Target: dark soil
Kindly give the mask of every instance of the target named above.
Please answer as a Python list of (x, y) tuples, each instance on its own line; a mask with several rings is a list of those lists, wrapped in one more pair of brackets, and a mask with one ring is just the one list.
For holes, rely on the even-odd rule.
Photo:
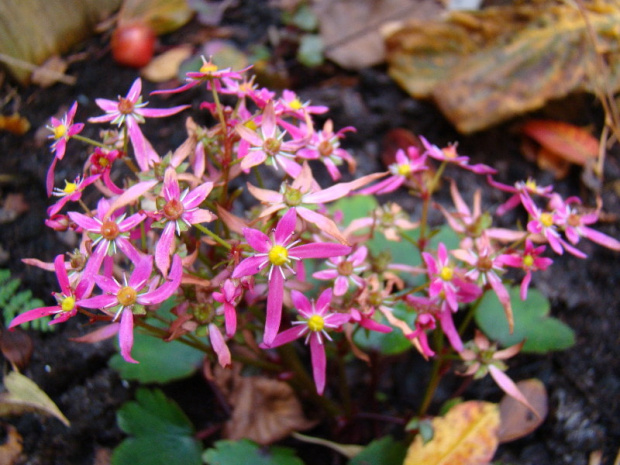
[[(620, 446), (620, 276), (618, 254), (584, 241), (580, 247), (590, 257), (583, 261), (570, 256), (561, 257), (549, 271), (536, 274), (532, 283), (552, 301), (552, 314), (570, 325), (577, 333), (577, 344), (567, 351), (541, 356), (522, 356), (512, 360), (509, 375), (517, 380), (533, 377), (543, 380), (549, 393), (550, 411), (547, 420), (538, 430), (523, 439), (501, 446), (495, 458), (501, 464), (537, 465), (587, 464), (590, 452), (603, 450), (603, 464), (611, 464)], [(24, 136), (0, 135), (1, 175), (0, 200), (10, 193), (22, 193), (31, 209), (14, 221), (0, 227), (0, 245), (9, 255), (0, 266), (8, 269), (38, 296), (50, 303), (50, 292), (57, 289), (54, 274), (21, 264), (21, 258), (34, 257), (50, 262), (56, 254), (66, 251), (73, 238), (50, 231), (43, 224), (48, 201), (44, 192), (44, 181), (50, 158), (47, 141), (34, 135), (55, 115), (63, 114), (76, 99), (80, 105), (77, 122), (100, 113), (93, 100), (97, 97), (113, 98), (126, 93), (137, 72), (117, 66), (106, 52), (104, 40), (98, 37), (78, 47), (89, 52), (89, 59), (73, 64), (68, 73), (79, 77), (75, 86), (56, 85), (48, 89), (29, 87), (18, 90), (21, 100), (19, 111), (31, 121), (32, 129)], [(112, 344), (80, 345), (67, 340), (86, 331), (81, 322), (72, 321), (49, 334), (30, 333), (35, 345), (32, 359), (24, 372), (54, 399), (73, 425), (68, 429), (55, 419), (29, 414), (8, 420), (24, 438), (23, 464), (39, 465), (93, 464), (124, 438), (115, 421), (116, 409), (132, 396), (132, 386), (125, 383), (106, 364), (114, 350)], [(512, 130), (514, 122), (466, 138), (456, 133), (430, 103), (415, 101), (402, 92), (379, 67), (353, 74), (328, 65), (312, 72), (302, 68), (287, 55), (287, 50), (278, 51), (290, 71), (290, 86), (315, 104), (329, 105), (336, 128), (353, 125), (359, 130), (344, 142), (354, 152), (363, 173), (378, 169), (383, 137), (391, 128), (404, 127), (440, 145), (458, 140), (460, 151), (478, 162), (485, 162), (499, 169), (499, 180), (508, 183), (533, 175), (543, 185), (554, 181), (519, 153), (519, 136)], [(395, 411), (413, 411), (419, 398), (420, 380), (429, 369), (417, 356), (395, 359), (381, 366), (380, 389), (387, 393)], [(266, 43), (268, 25), (277, 24), (278, 14), (260, 2), (239, 2), (243, 5), (229, 10), (224, 21), (239, 44)], [(560, 102), (553, 108), (569, 108), (582, 116), (573, 123), (599, 125), (603, 115), (592, 97), (579, 97)], [(151, 121), (145, 132), (154, 140), (179, 142), (183, 139), (182, 124), (170, 128), (168, 119)], [(201, 398), (211, 407), (211, 392), (206, 384), (194, 378), (191, 398), (184, 398), (183, 386), (175, 385), (168, 391), (184, 407)], [(77, 143), (71, 145), (67, 162), (59, 166), (56, 181), (74, 176), (88, 154)], [(586, 194), (587, 203), (594, 205), (594, 197), (582, 186), (577, 169), (565, 180), (554, 182), (558, 191), (566, 195)], [(474, 385), (464, 395), (498, 401), (501, 392), (487, 380)], [(475, 176), (452, 171), (468, 199), (477, 187), (484, 187), (484, 181)], [(620, 201), (609, 182), (601, 190), (606, 212), (620, 213)], [(184, 42), (201, 28), (195, 22), (163, 40), (165, 45)], [(620, 178), (620, 160), (617, 150), (608, 157), (604, 174), (607, 181)], [(368, 423), (370, 433), (350, 436), (365, 439), (395, 431), (379, 423)], [(596, 227), (604, 233), (620, 239), (620, 225), (616, 217)], [(344, 463), (341, 459), (321, 449), (322, 463)], [(221, 420), (220, 412), (214, 412), (212, 418), (202, 418), (201, 429)], [(154, 107), (180, 104), (179, 96), (165, 102), (153, 97)], [(495, 193), (485, 196), (487, 205), (500, 203), (502, 197)], [(403, 206), (416, 213), (415, 201), (402, 198)], [(201, 96), (194, 94), (180, 99), (197, 98), (192, 102), (196, 110)], [(315, 453), (305, 463), (319, 463)], [(145, 93), (154, 89), (152, 84), (145, 83)], [(366, 380), (360, 372), (357, 384)], [(206, 417), (209, 409), (200, 409)]]

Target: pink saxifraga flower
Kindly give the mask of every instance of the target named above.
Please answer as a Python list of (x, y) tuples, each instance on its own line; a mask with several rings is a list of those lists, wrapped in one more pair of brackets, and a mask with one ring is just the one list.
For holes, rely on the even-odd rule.
[(547, 197), (553, 192), (553, 185), (543, 187), (537, 185), (536, 181), (529, 177), (526, 181), (517, 181), (514, 186), (505, 185), (494, 180), (491, 176), (487, 176), (487, 182), (493, 187), (499, 190), (513, 194), (507, 201), (498, 207), (496, 211), (497, 215), (502, 215), (521, 204), (521, 193), (526, 193), (530, 195), (535, 195)]
[(75, 285), (71, 285), (66, 269), (63, 255), (57, 255), (54, 261), (54, 269), (61, 289), (61, 293), (52, 293), (58, 304), (54, 306), (36, 308), (25, 312), (15, 317), (9, 325), (9, 330), (21, 324), (40, 318), (48, 316), (53, 316), (53, 320), (49, 324), (54, 324), (64, 322), (76, 315), (80, 306), (82, 301), (86, 298), (89, 286), (85, 277)]
[(425, 153), (432, 158), (445, 163), (454, 164), (469, 171), (471, 171), (477, 174), (496, 174), (496, 170), (484, 164), (469, 165), (469, 157), (458, 155), (455, 144), (449, 146), (443, 149), (441, 149), (435, 145), (429, 143), (424, 137), (420, 136), (420, 139), (426, 151)]
[(96, 104), (107, 114), (97, 117), (90, 118), (89, 122), (101, 123), (110, 122), (119, 126), (126, 125), (137, 163), (142, 171), (148, 171), (152, 164), (160, 161), (159, 157), (140, 129), (139, 125), (144, 122), (146, 118), (171, 116), (191, 106), (183, 105), (165, 109), (145, 108), (148, 102), (142, 102), (141, 92), (142, 88), (141, 78), (137, 78), (132, 85), (126, 97), (118, 97), (118, 101), (103, 99), (95, 99)]
[(135, 306), (146, 306), (158, 304), (171, 297), (180, 286), (182, 274), (182, 266), (180, 256), (174, 255), (168, 280), (158, 286), (160, 280), (158, 276), (151, 278), (153, 266), (153, 260), (152, 256), (147, 256), (136, 265), (128, 279), (125, 275), (122, 285), (115, 279), (107, 276), (97, 275), (94, 279), (96, 283), (105, 293), (82, 301), (81, 306), (93, 309), (99, 309), (110, 315), (111, 311), (115, 321), (120, 317), (120, 324), (115, 328), (119, 335), (119, 344), (123, 358), (128, 362), (139, 363), (131, 357), (131, 351), (133, 344), (133, 318)]
[(170, 257), (173, 252), (175, 235), (180, 235), (182, 231), (186, 231), (191, 225), (213, 221), (216, 218), (214, 214), (207, 210), (198, 207), (205, 199), (211, 191), (213, 186), (213, 182), (206, 182), (191, 190), (187, 188), (181, 193), (176, 172), (171, 166), (165, 172), (162, 195), (165, 202), (163, 206), (157, 213), (159, 219), (158, 224), (163, 225), (163, 231), (156, 245), (155, 261), (158, 268), (165, 277), (170, 263)]
[(270, 345), (279, 329), (281, 320), (283, 292), (285, 276), (285, 269), (294, 274), (296, 273), (291, 266), (292, 261), (297, 261), (310, 258), (329, 258), (346, 254), (350, 252), (351, 248), (342, 244), (317, 242), (300, 245), (296, 245), (299, 241), (290, 242), (295, 229), (297, 215), (295, 209), (290, 209), (279, 221), (271, 237), (258, 230), (246, 227), (243, 231), (247, 243), (257, 252), (240, 262), (234, 270), (232, 275), (233, 279), (256, 274), (269, 266), (268, 283), (267, 310), (265, 328), (264, 343)]
[(85, 178), (79, 176), (72, 182), (65, 181), (65, 186), (63, 189), (57, 188), (53, 189), (52, 195), (60, 198), (59, 200), (48, 208), (47, 213), (50, 218), (58, 214), (63, 207), (70, 201), (75, 202), (81, 199), (83, 191), (86, 187), (99, 179), (100, 175), (92, 175)]
[(58, 160), (62, 160), (65, 154), (68, 140), (82, 131), (84, 123), (72, 123), (77, 109), (77, 102), (74, 102), (70, 109), (60, 120), (54, 117), (51, 118), (51, 123), (47, 128), (54, 133), (48, 137), (54, 139), (51, 149), (55, 156), (47, 172), (46, 181), (47, 195), (51, 195), (54, 183), (54, 170)]
[(395, 162), (389, 165), (390, 176), (374, 185), (364, 189), (359, 192), (361, 195), (384, 194), (392, 192), (396, 190), (407, 182), (414, 173), (419, 173), (428, 169), (426, 162), (427, 158), (425, 154), (420, 154), (419, 150), (415, 147), (411, 146), (406, 151), (399, 149), (395, 155)]
[(326, 289), (319, 296), (316, 302), (308, 300), (302, 293), (294, 290), (290, 293), (296, 309), (301, 319), (292, 323), (293, 327), (284, 331), (276, 336), (270, 344), (264, 343), (265, 347), (274, 348), (288, 343), (305, 336), (305, 343), (310, 345), (313, 375), (318, 395), (323, 395), (326, 383), (326, 357), (324, 343), (325, 339), (331, 340), (327, 330), (337, 330), (350, 320), (350, 315), (345, 313), (335, 313), (330, 311), (330, 306), (332, 295), (331, 289)]
[(236, 331), (237, 323), (236, 306), (242, 294), (242, 287), (238, 280), (226, 279), (221, 287), (221, 291), (213, 292), (212, 296), (214, 300), (222, 304), (225, 321), (226, 335), (229, 337), (233, 337)]
[(348, 256), (334, 257), (329, 259), (326, 263), (328, 269), (316, 272), (312, 275), (315, 279), (324, 280), (334, 280), (334, 296), (344, 296), (351, 285), (358, 287), (363, 287), (365, 283), (364, 279), (359, 275), (369, 267), (366, 261), (368, 250), (365, 246), (361, 246)]
[(544, 270), (548, 268), (554, 261), (549, 258), (540, 256), (544, 251), (546, 247), (544, 245), (535, 247), (530, 240), (526, 240), (525, 247), (523, 251), (519, 253), (507, 254), (503, 255), (502, 262), (507, 266), (523, 269), (526, 273), (522, 281), (520, 288), (520, 298), (525, 301), (527, 297), (528, 288), (531, 281), (533, 271)]

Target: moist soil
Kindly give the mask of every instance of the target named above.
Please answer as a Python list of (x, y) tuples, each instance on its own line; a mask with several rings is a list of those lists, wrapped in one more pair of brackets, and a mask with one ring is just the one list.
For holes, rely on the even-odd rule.
[[(589, 257), (584, 261), (565, 254), (546, 272), (536, 273), (532, 284), (550, 298), (553, 315), (575, 330), (577, 343), (570, 350), (539, 356), (520, 356), (511, 360), (509, 374), (515, 380), (538, 377), (548, 389), (550, 410), (545, 423), (525, 438), (500, 446), (495, 458), (496, 463), (530, 465), (586, 464), (593, 451), (603, 451), (603, 464), (612, 464), (620, 446), (620, 320), (618, 314), (620, 299), (619, 255), (584, 240), (579, 246)], [(553, 183), (562, 195), (583, 195), (588, 205), (595, 205), (595, 196), (583, 185), (577, 168), (560, 181), (522, 157), (516, 120), (468, 137), (459, 135), (430, 103), (413, 100), (393, 83), (382, 66), (351, 74), (330, 64), (311, 70), (301, 67), (286, 46), (273, 54), (289, 71), (287, 86), (314, 104), (328, 106), (336, 128), (355, 126), (358, 132), (349, 134), (343, 145), (357, 157), (361, 174), (382, 169), (381, 156), (384, 136), (393, 128), (405, 128), (441, 146), (458, 140), (460, 152), (499, 170), (498, 180), (509, 184), (532, 175), (542, 185)], [(25, 136), (0, 134), (1, 171), (0, 200), (13, 193), (22, 194), (29, 208), (24, 214), (0, 227), (1, 268), (7, 268), (47, 304), (51, 304), (50, 293), (58, 288), (54, 274), (23, 265), (21, 258), (35, 257), (49, 262), (74, 246), (76, 238), (47, 229), (43, 223), (49, 201), (45, 194), (44, 179), (51, 158), (44, 128), (51, 116), (63, 114), (76, 99), (79, 103), (76, 122), (101, 113), (93, 100), (98, 97), (112, 98), (125, 94), (138, 72), (116, 65), (109, 56), (106, 38), (96, 37), (75, 48), (87, 52), (88, 59), (72, 64), (67, 73), (78, 77), (75, 86), (58, 85), (45, 89), (35, 87), (19, 88), (19, 112), (31, 122), (32, 128)], [(23, 454), (14, 464), (54, 465), (107, 463), (109, 452), (125, 437), (116, 424), (115, 412), (122, 403), (132, 398), (134, 385), (121, 380), (107, 363), (115, 349), (111, 343), (79, 344), (68, 340), (89, 331), (85, 321), (75, 318), (50, 333), (28, 332), (34, 344), (33, 356), (23, 372), (47, 392), (72, 423), (69, 429), (54, 419), (32, 414), (2, 419), (5, 431), (12, 424), (23, 438)], [(399, 415), (416, 410), (430, 367), (416, 355), (391, 358), (372, 370), (352, 370), (352, 385), (376, 384), (387, 397), (380, 413)], [(278, 13), (261, 2), (242, 2), (227, 11), (222, 22), (241, 49), (251, 43), (267, 43), (269, 25), (280, 27)], [(216, 429), (225, 417), (208, 384), (199, 376), (163, 387), (190, 415), (198, 429)], [(569, 122), (599, 128), (604, 115), (592, 96), (574, 96), (551, 105), (535, 116), (558, 117), (578, 114)], [(602, 196), (605, 212), (616, 213), (596, 228), (609, 235), (620, 239), (620, 201), (611, 181), (620, 179), (620, 160), (616, 149), (607, 158)], [(403, 431), (376, 414), (368, 419), (358, 418), (340, 429), (335, 441), (364, 443), (388, 433)], [(184, 139), (182, 118), (151, 120), (144, 130), (157, 148), (176, 146)], [(482, 188), (485, 206), (497, 205), (506, 198), (486, 187), (484, 179), (466, 172), (450, 171), (468, 202), (477, 188)], [(89, 154), (75, 142), (56, 171), (57, 186), (63, 178), (72, 179)], [(347, 461), (326, 449), (304, 446), (290, 439), (284, 444), (299, 448), (307, 464), (343, 464)], [(464, 397), (497, 401), (502, 394), (491, 381), (474, 382), (464, 393)], [(174, 44), (190, 42), (205, 30), (195, 22), (160, 40), (162, 49)], [(151, 98), (154, 107), (191, 103), (197, 120), (202, 96), (199, 91), (166, 99)], [(449, 382), (440, 389), (431, 414), (452, 392)], [(396, 200), (415, 215), (417, 200), (397, 195)], [(145, 82), (143, 95), (155, 89), (155, 85)], [(328, 430), (319, 428), (309, 433), (319, 435)], [(218, 438), (217, 432), (205, 444)]]

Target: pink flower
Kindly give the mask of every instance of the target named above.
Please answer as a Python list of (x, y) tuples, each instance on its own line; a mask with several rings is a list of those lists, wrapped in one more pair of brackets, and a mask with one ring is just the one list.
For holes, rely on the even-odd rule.
[(419, 150), (414, 146), (407, 148), (407, 153), (400, 148), (396, 153), (395, 158), (395, 162), (388, 166), (391, 176), (372, 186), (366, 188), (358, 192), (362, 195), (383, 194), (393, 192), (403, 185), (416, 173), (427, 170), (426, 161), (426, 155), (420, 155)]
[(54, 189), (52, 195), (56, 196), (61, 198), (57, 202), (48, 208), (47, 213), (50, 218), (57, 215), (67, 202), (71, 201), (75, 202), (81, 199), (83, 191), (87, 186), (95, 182), (101, 175), (93, 175), (83, 179), (79, 175), (74, 182), (69, 182), (65, 180), (65, 186), (63, 189), (57, 188)]
[(335, 184), (325, 189), (318, 187), (308, 164), (304, 163), (301, 172), (290, 185), (283, 183), (279, 192), (258, 188), (248, 184), (250, 193), (268, 207), (261, 213), (260, 217), (264, 217), (286, 208), (295, 208), (299, 216), (305, 220), (315, 225), (323, 232), (346, 244), (347, 240), (340, 232), (335, 222), (330, 218), (310, 207), (314, 205), (321, 205), (345, 197), (351, 192), (384, 175), (384, 173), (377, 173), (365, 176), (350, 182)]
[(267, 161), (277, 170), (279, 165), (291, 178), (296, 178), (301, 173), (301, 166), (294, 160), (296, 151), (303, 145), (303, 141), (297, 140), (283, 141), (285, 134), (278, 129), (273, 102), (269, 102), (263, 112), (260, 126), (255, 132), (242, 124), (236, 125), (236, 130), (242, 140), (238, 150), (241, 161), (241, 168), (246, 171)]
[(340, 296), (345, 295), (351, 285), (362, 288), (365, 284), (365, 280), (358, 275), (369, 268), (366, 259), (368, 250), (365, 246), (361, 246), (348, 256), (336, 257), (330, 258), (326, 263), (328, 269), (319, 271), (314, 273), (313, 278), (321, 280), (335, 280), (334, 285), (334, 296)]
[(181, 194), (176, 171), (170, 166), (165, 173), (164, 182), (162, 193), (165, 203), (157, 214), (159, 221), (153, 224), (153, 227), (163, 227), (163, 231), (156, 245), (155, 256), (156, 265), (165, 277), (170, 263), (170, 257), (174, 249), (175, 231), (178, 236), (192, 225), (215, 220), (215, 215), (207, 210), (198, 207), (211, 191), (213, 186), (213, 182), (206, 182), (190, 191), (187, 187)]
[(307, 114), (322, 114), (328, 111), (328, 107), (324, 106), (312, 106), (309, 101), (305, 102), (302, 102), (296, 93), (290, 90), (282, 90), (282, 95), (280, 99), (276, 101), (275, 110), (277, 114), (286, 114), (294, 116), (299, 119), (304, 119)]
[(424, 137), (420, 136), (420, 139), (426, 151), (425, 153), (430, 157), (445, 163), (455, 164), (460, 167), (478, 174), (494, 174), (498, 171), (486, 165), (481, 164), (469, 165), (469, 157), (463, 156), (459, 156), (456, 150), (456, 144), (447, 147), (443, 149), (441, 149), (435, 145), (430, 144)]
[(21, 324), (40, 318), (53, 315), (54, 319), (49, 324), (54, 324), (64, 322), (76, 315), (83, 299), (85, 298), (89, 287), (88, 282), (84, 279), (75, 285), (71, 285), (66, 269), (63, 255), (57, 255), (54, 261), (54, 269), (61, 289), (61, 293), (52, 293), (58, 304), (54, 306), (36, 308), (25, 312), (15, 317), (9, 325), (9, 329), (13, 328)]
[(119, 97), (117, 102), (106, 99), (96, 99), (97, 105), (107, 113), (98, 117), (90, 118), (88, 122), (110, 122), (119, 126), (126, 125), (138, 165), (142, 171), (148, 171), (152, 164), (160, 161), (159, 157), (140, 129), (139, 124), (144, 123), (145, 118), (171, 116), (191, 106), (185, 105), (164, 109), (154, 109), (144, 108), (149, 102), (142, 102), (141, 90), (142, 86), (141, 79), (137, 78), (132, 85), (126, 97)]
[(137, 213), (126, 218), (122, 215), (115, 218), (107, 218), (110, 207), (109, 202), (105, 199), (101, 199), (98, 204), (96, 214), (93, 218), (77, 212), (69, 212), (68, 215), (70, 219), (84, 230), (90, 237), (93, 241), (94, 250), (88, 262), (87, 269), (93, 274), (97, 273), (105, 256), (115, 254), (118, 247), (132, 262), (137, 263), (140, 261), (142, 256), (129, 240), (129, 233), (147, 217), (142, 213)]
[(277, 335), (270, 344), (264, 343), (265, 346), (271, 348), (283, 345), (305, 336), (305, 343), (310, 345), (313, 375), (318, 394), (322, 395), (324, 391), (326, 382), (326, 357), (323, 338), (331, 340), (327, 330), (335, 330), (339, 328), (350, 320), (350, 314), (329, 312), (332, 295), (331, 289), (327, 289), (321, 293), (316, 302), (310, 301), (300, 292), (293, 290), (291, 294), (292, 300), (301, 319), (292, 323), (293, 327)]
[(69, 110), (61, 120), (54, 117), (51, 118), (51, 125), (46, 127), (54, 134), (48, 136), (54, 140), (51, 147), (52, 151), (55, 155), (46, 177), (46, 184), (48, 196), (51, 195), (54, 182), (54, 170), (58, 160), (62, 160), (65, 154), (67, 141), (72, 137), (82, 131), (84, 123), (72, 123), (78, 106), (76, 101)]
[(519, 181), (515, 183), (514, 187), (497, 182), (488, 175), (487, 180), (489, 184), (499, 190), (513, 194), (506, 202), (497, 208), (496, 213), (501, 216), (502, 215), (521, 204), (521, 198), (520, 194), (525, 192), (532, 195), (536, 195), (548, 197), (553, 190), (553, 186), (548, 186), (542, 187), (537, 185), (536, 181), (530, 178), (526, 181)]
[(225, 320), (226, 334), (229, 337), (233, 337), (236, 331), (237, 321), (236, 310), (236, 306), (242, 294), (242, 285), (234, 283), (239, 280), (226, 279), (221, 287), (221, 292), (213, 292), (212, 296), (215, 301), (223, 304), (223, 311)]
[(457, 312), (459, 303), (457, 295), (458, 288), (454, 281), (455, 275), (455, 268), (450, 262), (446, 247), (443, 243), (439, 243), (436, 258), (431, 253), (423, 252), (422, 255), (427, 267), (427, 272), (430, 280), (429, 291), (430, 297), (442, 296), (447, 301), (448, 305), (453, 312)]
[(271, 237), (258, 230), (250, 228), (244, 228), (243, 233), (247, 242), (257, 253), (241, 261), (234, 270), (232, 275), (233, 279), (256, 274), (265, 268), (269, 266), (268, 280), (269, 284), (268, 291), (264, 343), (270, 345), (279, 329), (281, 319), (285, 269), (294, 274), (296, 273), (291, 266), (292, 261), (297, 261), (310, 258), (327, 258), (344, 255), (350, 252), (351, 248), (342, 244), (314, 242), (295, 246), (299, 241), (290, 242), (295, 228), (297, 215), (295, 209), (290, 209), (279, 221)]
[(520, 253), (516, 254), (507, 254), (502, 256), (502, 262), (508, 266), (523, 269), (526, 273), (520, 288), (520, 296), (522, 300), (526, 300), (528, 288), (531, 281), (532, 271), (545, 270), (553, 263), (552, 259), (539, 256), (545, 251), (545, 246), (534, 247), (531, 241), (528, 239), (526, 241), (524, 250)]
[(182, 270), (181, 258), (175, 254), (172, 264), (168, 280), (158, 287), (159, 277), (151, 278), (153, 260), (152, 256), (147, 256), (137, 264), (129, 278), (125, 276), (122, 284), (115, 279), (107, 276), (98, 275), (94, 277), (95, 283), (106, 293), (82, 301), (80, 306), (93, 309), (100, 309), (106, 313), (114, 315), (114, 322), (120, 317), (120, 324), (117, 328), (119, 336), (119, 344), (123, 358), (128, 362), (137, 363), (130, 355), (133, 344), (133, 315), (135, 310), (138, 314), (143, 311), (138, 307), (158, 304), (171, 297), (181, 284)]

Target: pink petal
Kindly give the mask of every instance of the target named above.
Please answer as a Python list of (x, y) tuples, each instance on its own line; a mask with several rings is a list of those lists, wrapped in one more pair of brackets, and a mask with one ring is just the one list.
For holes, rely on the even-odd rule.
[(174, 255), (168, 278), (160, 287), (154, 290), (140, 296), (138, 296), (138, 303), (145, 305), (159, 304), (170, 297), (176, 292), (180, 285), (183, 272), (183, 268), (181, 259), (178, 255)]
[(131, 350), (133, 346), (133, 314), (131, 308), (125, 308), (122, 312), (118, 334), (119, 336), (119, 340), (120, 352), (125, 361), (131, 363), (139, 363), (131, 357)]
[(267, 105), (263, 111), (263, 117), (261, 127), (261, 131), (263, 135), (264, 139), (273, 138), (275, 134), (276, 126), (276, 120), (274, 106), (272, 100)]
[(178, 182), (177, 175), (176, 171), (171, 166), (165, 171), (163, 190), (163, 196), (167, 201), (180, 199), (180, 190)]
[[(257, 147), (261, 147), (263, 143), (262, 139), (253, 131), (245, 126), (238, 124), (235, 129), (238, 133), (240, 137), (248, 142), (253, 146)], [(266, 154), (265, 157), (266, 159)]]
[(170, 257), (172, 253), (175, 237), (175, 223), (170, 221), (165, 226), (161, 235), (156, 245), (155, 258), (156, 265), (164, 277), (166, 277), (170, 263)]
[(257, 274), (262, 268), (264, 268), (268, 261), (266, 257), (251, 256), (245, 259), (238, 264), (235, 268), (231, 276), (233, 278), (238, 278)]
[(323, 270), (313, 273), (312, 275), (315, 279), (324, 280), (329, 280), (336, 279), (339, 275), (337, 270), (333, 269), (325, 269), (327, 270)]
[(64, 255), (60, 254), (55, 257), (54, 263), (54, 267), (59, 284), (64, 295), (67, 296), (71, 295), (71, 291), (72, 292), (65, 265), (64, 259)]
[(268, 253), (272, 246), (271, 241), (267, 235), (258, 230), (250, 228), (244, 228), (243, 231), (244, 236), (247, 242), (252, 248), (261, 253)]
[(293, 304), (298, 311), (309, 315), (312, 311), (312, 306), (310, 301), (300, 291), (296, 290), (291, 290), (291, 297)]
[(338, 276), (335, 281), (334, 286), (334, 295), (337, 296), (341, 296), (345, 295), (349, 287), (349, 282), (347, 277), (342, 276)]
[[(158, 180), (154, 179), (149, 181), (140, 182), (129, 188), (120, 196), (115, 198), (105, 213), (105, 217), (109, 218), (115, 210), (134, 202), (141, 196), (158, 184)], [(139, 214), (144, 219), (146, 215)]]
[(273, 348), (278, 347), (282, 345), (287, 344), (301, 337), (304, 330), (304, 325), (297, 325), (278, 334), (269, 346), (264, 343), (260, 345), (267, 348)]
[(253, 196), (263, 203), (270, 204), (279, 203), (283, 202), (283, 195), (278, 192), (270, 190), (258, 188), (248, 183), (247, 185), (248, 189)]
[(336, 239), (345, 245), (349, 244), (346, 238), (339, 230), (338, 227), (334, 221), (321, 214), (303, 207), (297, 207), (298, 215), (307, 221), (316, 225), (320, 230)]
[(24, 323), (37, 319), (51, 315), (59, 311), (61, 309), (57, 304), (56, 306), (42, 307), (37, 308), (27, 311), (16, 316), (11, 322), (9, 326), (9, 330)]
[(140, 96), (142, 88), (141, 78), (137, 78), (132, 84), (132, 85), (126, 97), (126, 99), (130, 101), (135, 104), (138, 100)]
[(582, 226), (582, 236), (587, 238), (592, 241), (600, 245), (615, 251), (620, 251), (620, 242), (615, 239), (600, 232), (585, 226)]
[(203, 209), (199, 209), (194, 211), (185, 213), (183, 214), (182, 218), (191, 224), (198, 224), (211, 222), (217, 218), (217, 216), (211, 212)]
[(88, 308), (93, 309), (101, 309), (108, 308), (117, 304), (118, 302), (116, 295), (101, 295), (85, 299), (80, 301), (80, 307)]
[(218, 327), (212, 323), (208, 325), (209, 331), (209, 336), (212, 346), (218, 357), (218, 361), (221, 366), (224, 367), (231, 365), (231, 354), (229, 349)]
[(262, 164), (267, 158), (266, 153), (260, 150), (256, 150), (248, 153), (242, 160), (240, 164), (242, 169), (246, 171), (255, 166)]
[(316, 334), (310, 337), (310, 346), (313, 375), (318, 394), (322, 395), (324, 391), (326, 382), (326, 357), (325, 350)]
[(329, 258), (337, 256), (347, 255), (351, 251), (351, 247), (340, 244), (332, 243), (324, 243), (316, 242), (291, 248), (288, 255), (303, 259), (308, 258)]
[[(120, 102), (101, 98), (96, 98), (95, 102), (101, 109), (107, 113), (118, 112), (119, 103)], [(93, 121), (96, 119), (101, 117), (95, 118), (89, 118), (89, 122), (101, 122), (99, 121)], [(113, 117), (107, 121), (115, 118)], [(107, 114), (103, 116), (108, 116)]]
[(119, 331), (120, 323), (113, 323), (104, 326), (83, 336), (78, 337), (74, 338), (70, 338), (70, 340), (76, 342), (93, 343), (102, 341), (116, 335)]
[(198, 207), (205, 199), (211, 191), (213, 187), (213, 182), (206, 182), (189, 192), (183, 200), (183, 204), (186, 209), (192, 209)]
[(494, 365), (488, 365), (488, 369), (491, 376), (502, 390), (507, 394), (515, 399), (531, 410), (536, 416), (540, 417), (539, 413), (534, 408), (523, 395), (513, 381), (502, 371)]
[(328, 310), (331, 303), (332, 297), (332, 289), (328, 288), (321, 293), (318, 298), (315, 307), (319, 314), (324, 315)]
[(144, 108), (138, 108), (134, 110), (134, 113), (148, 118), (159, 117), (165, 117), (173, 115), (178, 113), (186, 109), (191, 107), (191, 105), (182, 105), (164, 109)]
[(295, 208), (290, 208), (283, 216), (278, 223), (275, 229), (275, 243), (279, 245), (286, 244), (295, 230), (296, 222), (296, 217), (297, 213)]
[(159, 158), (149, 142), (147, 141), (135, 119), (131, 117), (127, 117), (125, 120), (127, 127), (130, 140), (134, 151), (134, 155), (139, 167), (143, 171), (148, 171), (151, 165), (151, 161), (158, 161)]
[(153, 262), (152, 256), (147, 256), (140, 261), (135, 267), (129, 279), (128, 285), (137, 291), (143, 288), (150, 277), (152, 272)]
[(52, 195), (54, 184), (55, 179), (54, 176), (54, 172), (57, 162), (58, 159), (55, 157), (52, 161), (46, 175), (46, 188), (48, 196), (48, 197)]
[(284, 279), (279, 269), (275, 269), (272, 274), (269, 283), (267, 301), (266, 320), (265, 324), (264, 343), (270, 346), (279, 330), (282, 313), (282, 307), (284, 284)]

